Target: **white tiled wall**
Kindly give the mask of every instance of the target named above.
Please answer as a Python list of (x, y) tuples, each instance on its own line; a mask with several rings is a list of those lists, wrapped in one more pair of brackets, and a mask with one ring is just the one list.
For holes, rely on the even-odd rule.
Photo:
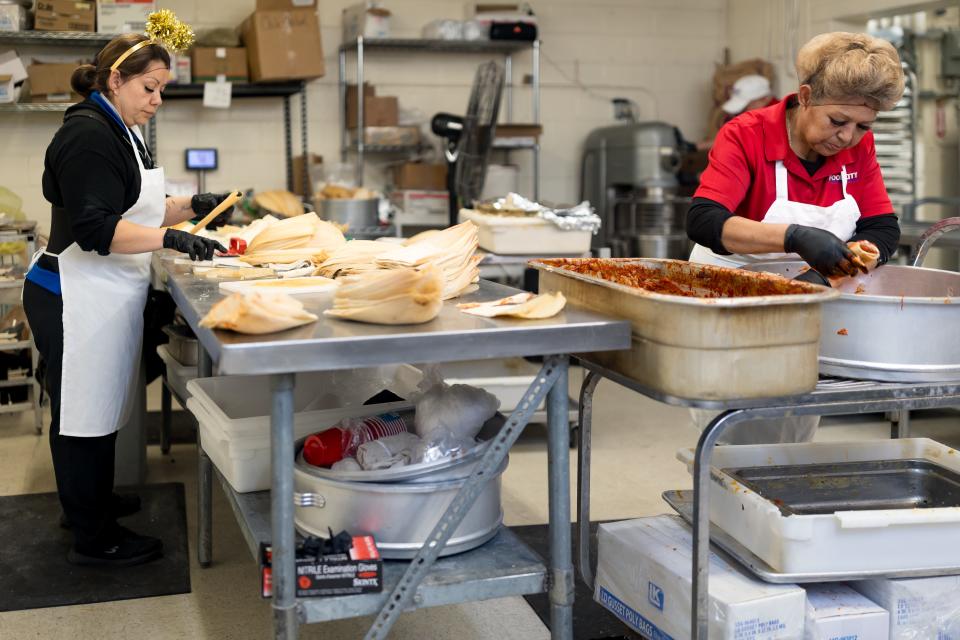
[[(679, 126), (687, 137), (695, 140), (702, 134), (709, 106), (709, 88), (715, 62), (720, 61), (727, 41), (726, 0), (536, 0), (533, 5), (538, 14), (543, 45), (542, 76), (542, 198), (570, 202), (579, 197), (579, 150), (588, 132), (613, 120), (609, 98), (622, 95), (638, 102), (643, 119), (658, 118)], [(284, 186), (282, 107), (279, 100), (236, 101), (230, 111), (205, 110), (196, 103), (165, 103), (158, 117), (159, 159), (172, 176), (183, 177), (183, 148), (201, 145), (220, 147), (221, 168), (208, 177), (207, 188), (227, 190), (235, 187), (276, 188)], [(399, 95), (401, 109), (413, 110), (427, 119), (438, 111), (463, 112), (475, 68), (485, 58), (473, 56), (379, 54), (368, 59), (367, 77), (381, 95)], [(61, 114), (1, 114), (0, 119), (0, 183), (23, 196), (27, 213), (47, 226), (50, 206), (43, 200), (40, 187), (44, 150), (60, 122)], [(327, 69), (327, 77), (309, 84), (309, 140), (311, 151), (322, 154), (327, 161), (338, 159), (337, 100), (337, 48), (340, 42), (340, 12), (352, 0), (319, 0), (319, 11)], [(174, 10), (197, 28), (236, 26), (253, 10), (254, 0), (161, 0), (160, 5)], [(386, 0), (383, 4), (392, 10), (394, 35), (417, 37), (423, 24), (437, 18), (463, 18), (464, 3), (457, 0)], [(515, 93), (515, 121), (528, 119), (530, 90), (519, 86)], [(523, 53), (514, 61), (514, 80), (518, 85), (530, 68), (530, 53)], [(521, 189), (529, 185), (529, 154), (514, 152), (511, 160), (521, 166)], [(300, 136), (295, 129), (295, 150)]]

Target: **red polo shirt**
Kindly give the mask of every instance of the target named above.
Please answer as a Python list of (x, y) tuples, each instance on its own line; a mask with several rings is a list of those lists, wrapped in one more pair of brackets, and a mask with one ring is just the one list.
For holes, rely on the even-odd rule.
[(776, 197), (775, 162), (782, 159), (787, 172), (788, 197), (791, 201), (822, 206), (831, 205), (843, 198), (840, 175), (843, 165), (848, 175), (848, 193), (854, 197), (863, 217), (893, 213), (894, 209), (887, 194), (876, 156), (872, 132), (867, 132), (857, 145), (826, 158), (823, 166), (811, 177), (789, 146), (786, 129), (786, 102), (795, 99), (795, 93), (771, 106), (741, 114), (720, 129), (709, 155), (709, 164), (702, 174), (699, 187), (694, 196), (716, 201), (737, 215), (758, 221), (762, 220)]

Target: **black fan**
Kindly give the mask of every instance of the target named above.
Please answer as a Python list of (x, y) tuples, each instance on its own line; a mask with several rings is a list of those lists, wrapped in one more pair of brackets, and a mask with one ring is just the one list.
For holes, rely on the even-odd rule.
[(447, 140), (445, 155), (448, 163), (447, 187), (449, 192), (449, 225), (456, 225), (460, 206), (471, 206), (479, 198), (482, 191), (490, 153), (495, 135), (495, 130), (504, 82), (504, 71), (496, 62), (489, 62), (478, 67), (471, 92), (466, 115), (462, 117), (445, 113), (435, 114), (430, 125), (433, 132)]

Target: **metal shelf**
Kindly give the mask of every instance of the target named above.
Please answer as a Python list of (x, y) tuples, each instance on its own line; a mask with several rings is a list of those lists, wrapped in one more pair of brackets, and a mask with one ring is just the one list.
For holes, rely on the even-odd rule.
[[(471, 551), (438, 560), (418, 588), (415, 597), (417, 608), (446, 605), (483, 599), (527, 595), (546, 591), (546, 567), (539, 557), (505, 526), (499, 533), (486, 544)], [(384, 561), (384, 588), (381, 593), (325, 598), (297, 599), (307, 624), (375, 614), (379, 612), (410, 563), (406, 561)], [(270, 491), (238, 494), (217, 470), (216, 472), (231, 507), (236, 515), (242, 532), (256, 560), (259, 555), (259, 543), (270, 541)]]
[[(365, 144), (363, 148), (364, 153), (413, 153), (425, 148), (420, 145), (377, 145)], [(346, 148), (350, 151), (356, 152), (359, 148), (355, 143)]]
[(0, 342), (0, 351), (12, 351), (16, 350), (27, 349), (31, 347), (31, 341), (28, 340), (24, 341), (10, 342), (8, 343)]
[[(305, 89), (305, 83), (301, 81), (292, 81), (280, 83), (233, 83), (232, 88), (232, 97), (237, 98), (282, 97), (288, 97), (299, 93)], [(202, 99), (204, 90), (204, 83), (194, 84), (169, 84), (163, 92), (163, 100), (178, 99)]]
[[(364, 38), (362, 44), (365, 49), (372, 50), (401, 50), (427, 52), (466, 53), (497, 53), (501, 54), (512, 53), (532, 49), (534, 45), (534, 41), (454, 40), (445, 40), (414, 38), (404, 39), (393, 38), (382, 39)], [(343, 52), (354, 51), (358, 48), (359, 41), (355, 40), (350, 42), (341, 44), (339, 50)]]
[(13, 413), (17, 413), (27, 411), (34, 410), (34, 406), (31, 401), (11, 404), (0, 404), (0, 414)]
[(25, 386), (31, 386), (33, 383), (33, 377), (25, 377), (27, 378), (8, 380), (0, 380), (0, 388), (5, 388)]
[(537, 139), (523, 138), (495, 138), (493, 145), (493, 149), (502, 150), (518, 150), (527, 149), (532, 150), (539, 149), (539, 142)]
[(0, 43), (23, 44), (32, 44), (40, 46), (56, 45), (61, 46), (78, 46), (103, 47), (116, 37), (116, 35), (86, 32), (64, 32), (36, 31), (8, 32), (0, 32)]
[(8, 104), (0, 104), (0, 112), (19, 112), (23, 113), (30, 112), (45, 112), (49, 113), (56, 112), (62, 113), (75, 103), (10, 103)]

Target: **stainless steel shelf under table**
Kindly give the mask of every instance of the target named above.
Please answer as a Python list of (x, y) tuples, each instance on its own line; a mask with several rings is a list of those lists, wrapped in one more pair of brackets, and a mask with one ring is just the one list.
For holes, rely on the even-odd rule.
[[(331, 304), (331, 296), (301, 296), (306, 308), (321, 317), (317, 323), (271, 335), (245, 336), (201, 328), (198, 322), (219, 298), (218, 283), (198, 280), (168, 256), (159, 260), (160, 276), (200, 343), (199, 376), (210, 376), (215, 361), (221, 375), (272, 374), (271, 449), (272, 487), (270, 493), (229, 495), (252, 545), (267, 536), (273, 548), (274, 624), (276, 638), (296, 638), (299, 624), (380, 611), (366, 638), (385, 638), (401, 613), (417, 607), (548, 590), (551, 602), (551, 626), (553, 638), (572, 638), (573, 571), (570, 520), (567, 353), (624, 349), (630, 345), (629, 323), (570, 306), (555, 318), (530, 322), (480, 318), (457, 311), (455, 302), (492, 300), (518, 291), (483, 281), (476, 292), (446, 303), (435, 321), (417, 326), (378, 326), (325, 319), (321, 312)], [(293, 389), (296, 373), (417, 362), (443, 362), (511, 357), (516, 356), (545, 356), (543, 366), (519, 404), (416, 556), (410, 563), (391, 563), (387, 580), (389, 590), (368, 599), (295, 599), (293, 496)], [(504, 529), (491, 542), (470, 552), (437, 561), (439, 554), (536, 409), (547, 401), (550, 538), (550, 563), (542, 574), (540, 561)], [(211, 562), (211, 494), (214, 472), (201, 447), (198, 464), (198, 556), (202, 567)], [(449, 582), (447, 570), (462, 562), (464, 571), (478, 571), (476, 579), (463, 574)], [(270, 519), (265, 518), (269, 499)]]
[(592, 589), (594, 582), (594, 571), (589, 542), (591, 439), (593, 394), (601, 379), (606, 378), (653, 399), (676, 406), (723, 411), (701, 434), (696, 450), (693, 476), (692, 519), (694, 552), (692, 567), (692, 640), (707, 640), (709, 557), (711, 535), (709, 515), (710, 463), (714, 447), (721, 436), (729, 427), (753, 419), (774, 419), (792, 416), (812, 415), (816, 416), (892, 412), (956, 406), (960, 403), (960, 381), (932, 383), (894, 383), (822, 378), (813, 392), (788, 397), (716, 401), (671, 396), (640, 385), (630, 379), (581, 358), (581, 363), (588, 372), (581, 386), (578, 463), (578, 568), (583, 579)]

